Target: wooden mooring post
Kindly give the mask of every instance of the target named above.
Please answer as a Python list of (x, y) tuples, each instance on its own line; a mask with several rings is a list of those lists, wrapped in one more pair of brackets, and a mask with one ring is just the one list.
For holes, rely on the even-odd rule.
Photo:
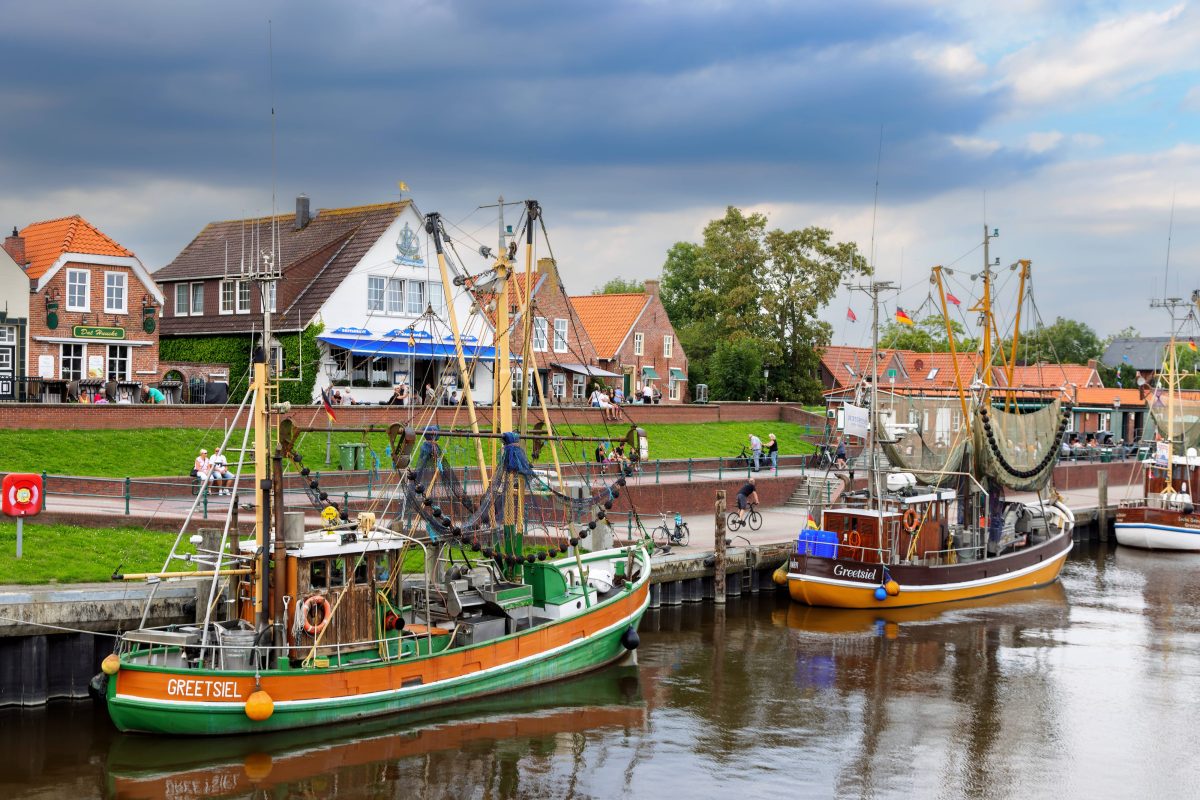
[(1109, 542), (1108, 485), (1108, 474), (1106, 470), (1099, 470), (1097, 474), (1098, 506), (1097, 511), (1097, 518), (1099, 533), (1100, 542)]
[(725, 516), (726, 508), (726, 490), (717, 490), (715, 505), (715, 556), (713, 585), (714, 589), (714, 602), (719, 605), (723, 605), (726, 600), (726, 520)]

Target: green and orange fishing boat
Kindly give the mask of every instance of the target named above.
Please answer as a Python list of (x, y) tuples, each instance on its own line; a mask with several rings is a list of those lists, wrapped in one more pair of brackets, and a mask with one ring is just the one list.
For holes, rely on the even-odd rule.
[[(465, 426), (438, 427), (430, 417), (388, 427), (396, 485), (356, 513), (330, 499), (295, 448), (306, 429), (285, 418), (261, 342), (271, 342), (270, 314), (265, 312), (262, 339), (254, 351), (251, 385), (236, 414), (243, 431), (233, 492), (243, 485), (240, 466), (253, 464), (254, 538), (240, 541), (232, 502), (220, 537), (188, 536), (190, 515), (160, 573), (117, 577), (154, 583), (185, 578), (211, 578), (196, 624), (132, 630), (122, 635), (93, 684), (119, 730), (172, 735), (219, 735), (280, 731), (416, 710), (543, 684), (598, 668), (627, 656), (639, 644), (636, 629), (649, 601), (650, 556), (641, 545), (615, 547), (606, 511), (625, 486), (625, 477), (611, 476), (609, 483), (566, 478), (565, 456), (539, 392), (542, 424), (529, 425), (529, 381), (516, 399), (510, 381), (494, 380), (490, 430), (481, 429), (468, 381), (463, 381)], [(509, 330), (530, 302), (512, 277), (515, 245), (473, 280), (450, 274), (439, 215), (429, 214), (425, 226), (435, 246), (460, 375), (472, 375), (458, 332), (451, 287), (485, 286), (495, 295), (495, 376), (511, 375)], [(314, 507), (308, 513), (287, 508), (283, 489), (294, 469)], [(524, 218), (527, 278), (540, 207), (529, 200)], [(447, 442), (464, 442), (475, 463), (456, 464)], [(263, 283), (280, 280), (270, 258), (250, 277)], [(554, 467), (534, 469), (529, 456), (548, 450)], [(526, 547), (525, 534), (538, 531), (539, 547)], [(514, 405), (523, 411), (514, 426)]]

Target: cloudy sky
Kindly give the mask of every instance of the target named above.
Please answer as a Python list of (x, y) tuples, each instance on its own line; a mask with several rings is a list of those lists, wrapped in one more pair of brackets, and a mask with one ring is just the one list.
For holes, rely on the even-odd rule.
[[(286, 212), (301, 191), (319, 208), (393, 200), (403, 178), (422, 211), (440, 210), (465, 240), (495, 241), (495, 197), (539, 199), (570, 290), (584, 292), (612, 277), (655, 277), (672, 242), (693, 238), (729, 204), (765, 212), (778, 227), (823, 226), (871, 251), (880, 274), (905, 287), (895, 302), (912, 309), (926, 299), (930, 266), (954, 263), (959, 292), (969, 292), (984, 222), (1001, 230), (991, 250), (1003, 263), (1032, 258), (1038, 310), (1048, 323), (1059, 315), (1083, 319), (1104, 335), (1128, 325), (1159, 334), (1167, 321), (1148, 307), (1149, 298), (1200, 287), (1200, 10), (1190, 3), (870, 0), (839, 4), (747, 0), (511, 2), (71, 2), (0, 2), (0, 227), (80, 212), (156, 268), (168, 262), (207, 222), (271, 211), (269, 18), (273, 33), (279, 207)], [(841, 297), (829, 311), (839, 341), (862, 342), (867, 327), (843, 322), (848, 301), (865, 322), (866, 301)]]

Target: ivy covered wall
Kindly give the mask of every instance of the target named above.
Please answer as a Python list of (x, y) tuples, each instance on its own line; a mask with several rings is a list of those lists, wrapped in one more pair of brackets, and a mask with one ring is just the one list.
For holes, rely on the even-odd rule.
[[(230, 400), (240, 397), (248, 385), (252, 343), (251, 335), (221, 335), (166, 337), (160, 339), (160, 360), (172, 362), (178, 361), (229, 364)], [(294, 404), (311, 404), (320, 360), (317, 337), (323, 330), (323, 324), (314, 323), (300, 333), (277, 334), (275, 338), (283, 348), (284, 356), (283, 380), (280, 384), (280, 400)], [(303, 351), (303, 363), (299, 360)]]

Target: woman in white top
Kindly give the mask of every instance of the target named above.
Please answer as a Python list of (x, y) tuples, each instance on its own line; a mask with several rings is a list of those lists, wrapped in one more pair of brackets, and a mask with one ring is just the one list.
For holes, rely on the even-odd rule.
[(612, 404), (608, 394), (600, 390), (598, 403), (604, 417), (610, 420), (618, 420), (616, 407)]

